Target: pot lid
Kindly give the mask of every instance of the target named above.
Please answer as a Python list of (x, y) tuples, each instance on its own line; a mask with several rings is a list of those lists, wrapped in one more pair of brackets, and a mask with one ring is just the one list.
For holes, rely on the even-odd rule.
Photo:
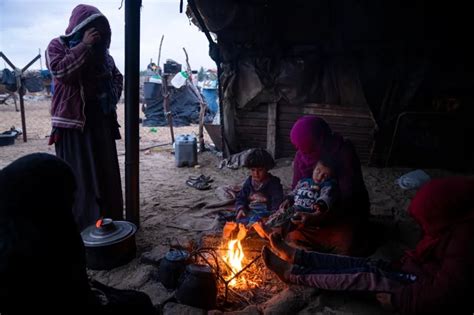
[(86, 247), (96, 247), (113, 244), (121, 241), (136, 233), (137, 228), (133, 223), (126, 221), (114, 221), (108, 217), (103, 219), (99, 219), (95, 224), (88, 227), (83, 231), (81, 232), (81, 236)]
[(166, 253), (165, 258), (170, 261), (184, 261), (188, 259), (190, 255), (188, 251), (184, 250), (171, 250)]

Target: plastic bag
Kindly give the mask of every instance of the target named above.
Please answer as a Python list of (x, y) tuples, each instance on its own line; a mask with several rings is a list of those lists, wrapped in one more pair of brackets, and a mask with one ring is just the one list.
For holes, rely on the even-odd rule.
[(398, 178), (396, 182), (403, 189), (416, 189), (418, 188), (431, 179), (429, 175), (425, 172), (422, 170), (418, 169), (411, 172), (405, 174)]

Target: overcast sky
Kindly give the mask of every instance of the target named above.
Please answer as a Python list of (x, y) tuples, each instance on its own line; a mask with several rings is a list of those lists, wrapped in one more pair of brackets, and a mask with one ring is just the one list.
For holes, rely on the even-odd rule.
[[(72, 9), (80, 3), (95, 5), (109, 20), (112, 30), (112, 39), (110, 51), (118, 67), (123, 73), (124, 67), (124, 8), (118, 9), (122, 0), (89, 0), (85, 1), (75, 0), (0, 0), (0, 49), (16, 66), (21, 68), (37, 55), (39, 48), (44, 58), (44, 52), (51, 39), (63, 34), (67, 26)], [(197, 27), (189, 22), (185, 13), (179, 13), (179, 0), (142, 0), (141, 21), (140, 69), (144, 70), (152, 57), (155, 63), (158, 57), (159, 43), (162, 35), (165, 34), (161, 57), (161, 65), (168, 57), (184, 64), (185, 58), (182, 48), (185, 47), (189, 55), (191, 67), (198, 70), (201, 65), (205, 68), (217, 68), (215, 64), (208, 55), (208, 43), (204, 33), (200, 31)], [(40, 69), (39, 61), (29, 69)], [(9, 67), (0, 59), (0, 68)], [(46, 68), (42, 57), (42, 67)], [(187, 1), (184, 1), (184, 12)]]

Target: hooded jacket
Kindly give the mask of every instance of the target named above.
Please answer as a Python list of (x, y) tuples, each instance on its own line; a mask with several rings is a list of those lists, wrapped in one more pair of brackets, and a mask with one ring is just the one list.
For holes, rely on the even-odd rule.
[(449, 177), (440, 179), (435, 179), (424, 185), (418, 192), (409, 206), (409, 214), (420, 224), (424, 235), (414, 250), (408, 252), (402, 260), (401, 270), (418, 276), (414, 283), (402, 287), (393, 294), (392, 303), (403, 314), (472, 314), (474, 310), (474, 304), (472, 300), (472, 288), (474, 281), (474, 179), (466, 177)]
[[(52, 126), (56, 127), (78, 129), (83, 130), (86, 121), (83, 73), (86, 64), (94, 57), (92, 47), (81, 42), (70, 49), (68, 42), (77, 33), (84, 30), (87, 25), (99, 18), (107, 19), (96, 7), (81, 4), (73, 9), (65, 35), (59, 37), (52, 40), (49, 44), (45, 54), (46, 60), (46, 64), (53, 77), (55, 89), (51, 106)], [(107, 53), (105, 61), (112, 70), (112, 76), (114, 91), (119, 98), (123, 87), (123, 77), (116, 67), (112, 57)]]

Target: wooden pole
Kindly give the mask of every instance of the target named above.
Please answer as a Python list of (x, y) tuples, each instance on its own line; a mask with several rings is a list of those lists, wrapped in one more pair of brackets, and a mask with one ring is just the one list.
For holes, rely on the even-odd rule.
[(0, 57), (2, 57), (14, 71), (17, 78), (17, 85), (20, 102), (20, 107), (22, 127), (22, 133), (24, 142), (27, 142), (26, 118), (25, 115), (24, 101), (23, 97), (25, 93), (25, 89), (22, 84), (22, 77), (24, 72), (34, 63), (42, 56), (39, 54), (34, 58), (25, 66), (21, 69), (17, 68), (1, 51), (0, 53)]
[(198, 89), (194, 86), (192, 79), (192, 72), (187, 52), (185, 48), (183, 46), (183, 50), (185, 54), (185, 58), (187, 66), (187, 71), (189, 76), (188, 81), (189, 82), (191, 87), (197, 96), (199, 100), (200, 104), (199, 123), (198, 135), (199, 145), (199, 151), (202, 152), (205, 150), (204, 138), (203, 133), (203, 128), (205, 113), (207, 106), (207, 105), (202, 98), (200, 93)]
[(172, 114), (169, 108), (169, 99), (168, 80), (169, 76), (168, 74), (164, 74), (162, 78), (163, 98), (163, 105), (164, 113), (167, 119), (170, 128), (171, 140), (173, 144), (175, 142), (174, 133), (173, 127)]
[(161, 57), (162, 45), (164, 37), (164, 33), (161, 38), (161, 39), (159, 47), (159, 52), (158, 54), (157, 65), (160, 70), (160, 61)]
[(271, 154), (274, 159), (276, 155), (276, 133), (277, 111), (277, 103), (269, 103), (268, 105), (267, 126), (267, 151)]

